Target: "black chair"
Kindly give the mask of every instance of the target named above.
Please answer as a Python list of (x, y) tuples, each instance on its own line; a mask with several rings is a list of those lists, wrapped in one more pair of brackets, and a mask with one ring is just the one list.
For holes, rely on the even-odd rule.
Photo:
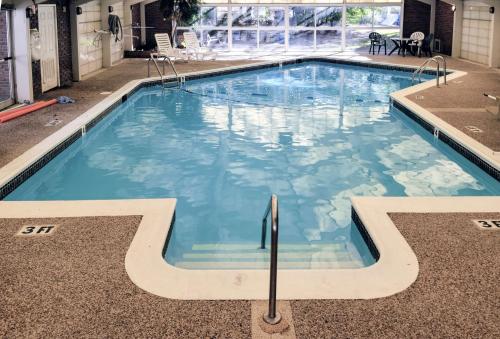
[(430, 33), (427, 37), (426, 36), (422, 42), (421, 51), (422, 52), (424, 52), (426, 56), (432, 57), (432, 45), (434, 38), (434, 34)]
[(378, 46), (378, 55), (380, 52), (380, 50), (383, 45), (384, 49), (384, 55), (388, 54), (386, 53), (386, 48), (387, 42), (386, 44), (386, 39), (382, 37), (382, 35), (376, 32), (371, 32), (369, 35), (370, 43), (370, 45), (369, 54), (371, 51), (374, 56), (375, 52), (375, 47)]

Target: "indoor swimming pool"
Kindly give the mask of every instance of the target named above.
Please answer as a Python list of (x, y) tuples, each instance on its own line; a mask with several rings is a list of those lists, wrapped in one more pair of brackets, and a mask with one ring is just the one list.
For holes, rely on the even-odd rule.
[(389, 99), (389, 93), (411, 86), (411, 73), (399, 71), (313, 61), (186, 81), (181, 90), (175, 87), (164, 89), (159, 85), (143, 87), (131, 95), (100, 122), (17, 188), (4, 200), (81, 200), (92, 199), (177, 198), (176, 219), (164, 251), (165, 260), (172, 265), (186, 269), (259, 269), (268, 267), (269, 252), (260, 248), (261, 219), (271, 194), (278, 194), (280, 205), (280, 244), (279, 267), (292, 269), (357, 268), (373, 265), (376, 259), (361, 230), (352, 222), (350, 196), (474, 196), (500, 195), (500, 183), (392, 106)]

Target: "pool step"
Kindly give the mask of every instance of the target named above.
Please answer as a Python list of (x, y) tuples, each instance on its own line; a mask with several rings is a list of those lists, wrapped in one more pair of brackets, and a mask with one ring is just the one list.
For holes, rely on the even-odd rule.
[[(260, 249), (260, 244), (245, 243), (241, 243), (225, 244), (216, 243), (214, 244), (195, 244), (191, 247), (193, 251), (230, 251), (253, 250)], [(315, 251), (322, 249), (332, 251), (341, 251), (345, 250), (345, 244), (337, 244), (333, 243), (325, 244), (292, 244), (286, 243), (284, 244), (279, 244), (280, 251), (284, 250), (288, 250), (293, 251), (293, 250), (304, 251), (310, 250)], [(269, 245), (266, 245), (266, 248), (269, 248)]]
[[(183, 253), (182, 258), (174, 264), (178, 267), (189, 269), (268, 269), (270, 257), (269, 248), (263, 249), (259, 249), (259, 244), (251, 243), (231, 244), (194, 244), (191, 250)], [(346, 244), (323, 244), (319, 243), (317, 244), (280, 244), (279, 249), (279, 268), (288, 269), (311, 269), (354, 268), (363, 267), (364, 265), (361, 259), (352, 253)]]
[[(260, 262), (220, 261), (208, 261), (204, 262), (188, 261), (178, 261), (175, 266), (180, 268), (189, 269), (265, 269), (269, 269), (269, 263), (264, 261)], [(353, 262), (284, 262), (280, 261), (278, 264), (278, 269), (329, 269), (352, 268), (358, 268), (363, 267), (363, 263)]]

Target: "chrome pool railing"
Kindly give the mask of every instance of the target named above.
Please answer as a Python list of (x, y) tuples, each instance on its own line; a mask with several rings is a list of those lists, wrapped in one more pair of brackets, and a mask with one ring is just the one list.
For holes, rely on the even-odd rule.
[(437, 66), (436, 73), (436, 87), (440, 87), (439, 81), (440, 75), (440, 61), (442, 61), (444, 70), (444, 84), (447, 85), (447, 67), (445, 58), (439, 55), (436, 55), (436, 56), (429, 58), (426, 60), (424, 62), (418, 69), (413, 72), (412, 77), (412, 85), (414, 84), (415, 80), (415, 76), (418, 75), (419, 84), (421, 81), (421, 75), (426, 69), (428, 64), (432, 62), (435, 62)]
[(281, 314), (276, 309), (276, 299), (277, 277), (277, 267), (278, 245), (279, 215), (277, 195), (273, 194), (270, 199), (262, 220), (262, 225), (261, 248), (265, 249), (265, 243), (267, 227), (267, 219), (270, 213), (271, 215), (271, 241), (270, 272), (269, 306), (268, 313), (263, 315), (263, 318), (266, 323), (273, 324), (278, 324), (281, 320)]
[[(167, 60), (169, 64), (175, 75), (178, 86), (180, 87), (184, 81), (184, 77), (179, 76), (179, 75), (170, 57), (157, 54), (158, 53), (151, 53), (147, 64), (148, 68), (148, 77), (150, 77), (150, 63), (152, 60), (154, 64), (157, 71), (160, 76), (162, 85), (162, 87), (164, 83), (165, 63)], [(157, 62), (161, 58), (163, 58), (162, 71), (161, 71)]]

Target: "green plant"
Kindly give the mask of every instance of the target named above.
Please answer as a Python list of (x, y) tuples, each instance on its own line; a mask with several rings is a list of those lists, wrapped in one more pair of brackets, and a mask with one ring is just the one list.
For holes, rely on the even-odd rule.
[(184, 25), (190, 25), (197, 19), (201, 2), (200, 0), (160, 0), (160, 10), (166, 20), (170, 20), (171, 24), (171, 32), (170, 32), (173, 44), (176, 44), (176, 38), (175, 40), (177, 24), (180, 22)]

